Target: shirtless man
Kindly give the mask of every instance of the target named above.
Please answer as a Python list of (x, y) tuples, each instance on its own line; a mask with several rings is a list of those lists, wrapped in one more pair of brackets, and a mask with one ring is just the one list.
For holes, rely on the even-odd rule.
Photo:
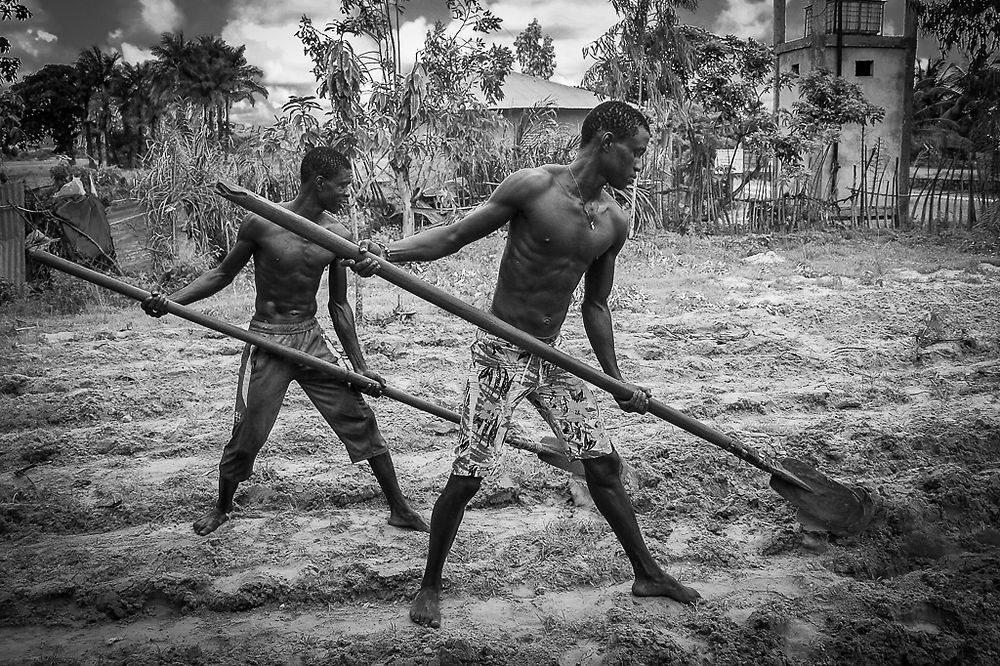
[[(171, 301), (186, 305), (210, 296), (228, 286), (252, 257), (256, 290), (255, 311), (248, 330), (333, 363), (341, 362), (316, 320), (318, 290), (325, 270), (329, 267), (329, 311), (338, 338), (355, 371), (383, 384), (381, 376), (370, 370), (359, 346), (353, 313), (347, 299), (346, 269), (334, 254), (252, 213), (241, 222), (235, 245), (220, 263), (168, 297)], [(215, 506), (193, 524), (198, 535), (209, 535), (229, 518), (237, 485), (250, 477), (255, 459), (272, 429), (291, 380), (296, 380), (346, 447), (353, 464), (367, 460), (389, 503), (389, 525), (427, 532), (426, 522), (409, 507), (399, 488), (393, 464), (371, 409), (355, 387), (335, 381), (320, 371), (300, 366), (252, 345), (246, 345), (240, 370), (234, 427), (219, 466), (219, 496)], [(301, 190), (295, 199), (282, 206), (337, 234), (348, 237), (350, 232), (330, 215), (345, 205), (352, 182), (352, 169), (344, 156), (331, 148), (321, 147), (308, 151), (301, 162)], [(166, 313), (164, 296), (155, 293), (141, 304), (145, 312), (156, 318)]]
[[(612, 286), (616, 258), (628, 237), (628, 217), (603, 187), (607, 184), (623, 189), (635, 179), (650, 137), (648, 122), (642, 113), (623, 102), (605, 102), (596, 107), (583, 122), (580, 153), (570, 166), (545, 165), (515, 172), (498, 186), (486, 203), (457, 223), (432, 229), (384, 246), (363, 240), (361, 247), (392, 262), (427, 261), (446, 256), (510, 223), (491, 308), (496, 317), (550, 344), (556, 340), (579, 281), (584, 278), (583, 319), (587, 336), (605, 373), (620, 380), (608, 301)], [(472, 366), (468, 378), (459, 440), (451, 476), (433, 510), (429, 551), (421, 589), (412, 603), (409, 617), (418, 624), (440, 627), (441, 572), (468, 504), (497, 460), (514, 407), (523, 397), (533, 404), (566, 447), (569, 456), (583, 461), (586, 480), (595, 504), (611, 526), (631, 562), (635, 577), (631, 592), (638, 596), (664, 596), (689, 604), (701, 596), (662, 571), (648, 551), (620, 479), (621, 461), (604, 427), (592, 392), (582, 381), (567, 372), (482, 330), (472, 346)], [(633, 385), (632, 398), (617, 403), (625, 411), (645, 413), (650, 390)], [(377, 271), (377, 261), (367, 257), (351, 267), (365, 277)]]

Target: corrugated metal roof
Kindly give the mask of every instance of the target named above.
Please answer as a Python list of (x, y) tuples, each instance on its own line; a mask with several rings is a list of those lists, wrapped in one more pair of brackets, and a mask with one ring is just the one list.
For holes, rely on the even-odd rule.
[(8, 182), (0, 185), (0, 277), (16, 285), (22, 284), (25, 279), (25, 233), (23, 219), (18, 211), (10, 206), (24, 207), (24, 190), (22, 181)]
[[(530, 108), (544, 101), (550, 101), (556, 109), (591, 109), (598, 105), (602, 100), (595, 94), (587, 90), (517, 73), (512, 71), (506, 78), (502, 88), (504, 96), (498, 103), (489, 105), (494, 109), (515, 109)], [(483, 99), (482, 93), (477, 90), (479, 97)]]

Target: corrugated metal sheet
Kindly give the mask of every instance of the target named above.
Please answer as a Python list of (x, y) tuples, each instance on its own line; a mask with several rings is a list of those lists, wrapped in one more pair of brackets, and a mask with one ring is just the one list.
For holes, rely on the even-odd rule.
[(0, 278), (17, 285), (23, 284), (25, 279), (25, 261), (24, 248), (25, 232), (23, 219), (18, 211), (10, 206), (24, 207), (24, 188), (21, 180), (0, 184)]
[[(537, 104), (548, 101), (557, 109), (592, 109), (602, 101), (597, 95), (587, 90), (517, 73), (512, 71), (506, 76), (502, 89), (504, 97), (498, 102), (489, 106), (495, 109), (522, 109), (531, 108)], [(482, 101), (485, 96), (476, 88), (476, 93)]]
[(132, 200), (115, 200), (106, 212), (119, 266), (126, 271), (139, 271), (148, 270), (151, 266), (151, 255), (148, 249), (148, 228), (147, 211), (139, 202)]

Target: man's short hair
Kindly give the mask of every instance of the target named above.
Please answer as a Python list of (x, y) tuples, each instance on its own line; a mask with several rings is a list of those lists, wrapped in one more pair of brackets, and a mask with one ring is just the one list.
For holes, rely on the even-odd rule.
[(640, 127), (650, 131), (648, 119), (641, 111), (622, 101), (607, 101), (601, 103), (590, 111), (584, 120), (581, 131), (581, 144), (586, 144), (597, 134), (605, 131), (611, 132), (616, 139), (624, 139), (635, 135)]
[(342, 170), (351, 168), (350, 162), (344, 154), (332, 148), (321, 146), (310, 149), (305, 155), (302, 160), (300, 171), (301, 182), (304, 183), (316, 175), (326, 178), (333, 178)]

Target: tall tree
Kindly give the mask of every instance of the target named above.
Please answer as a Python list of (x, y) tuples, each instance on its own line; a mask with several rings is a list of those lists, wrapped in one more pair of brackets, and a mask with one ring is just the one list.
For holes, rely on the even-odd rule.
[(151, 52), (156, 61), (159, 72), (157, 79), (157, 86), (164, 98), (180, 98), (182, 94), (181, 78), (183, 70), (189, 57), (190, 44), (184, 37), (183, 32), (166, 32), (161, 34), (160, 41), (151, 48)]
[(262, 69), (247, 62), (245, 55), (245, 44), (235, 47), (226, 45), (225, 60), (227, 75), (221, 87), (223, 104), (218, 117), (220, 138), (228, 135), (231, 131), (230, 122), (230, 115), (233, 105), (243, 101), (248, 102), (251, 106), (255, 105), (257, 96), (268, 97), (268, 91), (262, 84), (263, 73)]
[(21, 119), (21, 130), (28, 143), (40, 143), (50, 137), (54, 140), (56, 153), (74, 156), (74, 145), (86, 116), (85, 96), (77, 70), (74, 66), (62, 64), (50, 64), (29, 75), (12, 87), (12, 91), (24, 100), (24, 110)]
[(975, 70), (997, 60), (1000, 49), (1000, 5), (994, 0), (923, 0), (918, 3), (918, 25), (923, 32), (936, 38), (943, 53), (955, 51), (967, 61), (970, 69)]
[(678, 8), (693, 11), (697, 8), (697, 0), (610, 0), (620, 19), (600, 37), (584, 49), (584, 53), (597, 61), (584, 75), (583, 86), (612, 98), (624, 99), (640, 104), (661, 107), (665, 99), (682, 100), (683, 86), (690, 75), (691, 65), (688, 45), (682, 32), (678, 30)]
[(116, 105), (121, 122), (120, 134), (116, 138), (125, 151), (125, 164), (130, 167), (136, 167), (138, 158), (144, 155), (147, 141), (154, 138), (158, 121), (163, 109), (157, 82), (160, 72), (155, 61), (147, 61), (137, 64), (125, 63), (116, 69), (111, 82), (111, 95)]
[[(10, 41), (0, 34), (0, 84), (7, 84), (16, 80), (20, 62), (19, 58), (5, 55), (11, 51)], [(13, 20), (22, 21), (28, 20), (32, 15), (30, 10), (24, 5), (16, 0), (0, 0), (0, 20), (5, 21)]]
[(937, 39), (942, 59), (948, 63), (937, 68), (935, 79), (939, 116), (946, 120), (958, 122), (957, 132), (966, 139), (971, 150), (988, 152), (993, 155), (995, 168), (1000, 168), (1000, 7), (995, 0), (927, 0), (919, 3), (918, 24), (923, 33)]
[(865, 126), (881, 121), (886, 110), (869, 102), (858, 84), (836, 75), (825, 69), (814, 69), (799, 78), (798, 83), (800, 99), (792, 104), (791, 113), (786, 121), (787, 131), (776, 143), (776, 151), (783, 164), (783, 174), (799, 185), (801, 192), (814, 199), (822, 199), (824, 195), (821, 178), (824, 164), (830, 155), (833, 144), (837, 142), (845, 125), (854, 124)]
[(76, 62), (76, 66), (84, 95), (86, 114), (84, 122), (84, 131), (88, 157), (100, 164), (108, 164), (108, 137), (117, 116), (112, 93), (112, 83), (121, 54), (116, 52), (105, 52), (95, 45), (81, 53)]
[[(403, 233), (408, 236), (414, 232), (412, 167), (414, 158), (427, 151), (426, 130), (436, 115), (461, 114), (475, 102), (471, 89), (476, 83), (488, 99), (497, 99), (514, 57), (509, 49), (493, 45), (488, 49), (480, 36), (497, 31), (502, 21), (476, 0), (447, 0), (454, 24), (450, 28), (438, 21), (427, 34), (424, 51), (416, 55), (416, 61), (410, 72), (402, 72), (404, 57), (400, 50), (399, 30), (405, 0), (389, 4), (380, 0), (342, 0), (342, 17), (330, 22), (324, 31), (317, 30), (308, 17), (303, 17), (297, 34), (314, 63), (319, 97), (329, 97), (332, 104), (336, 139), (350, 152), (368, 161), (372, 173), (380, 160), (370, 157), (381, 151), (393, 173), (403, 208)], [(367, 52), (356, 53), (352, 40), (361, 37), (375, 46)]]
[(151, 51), (157, 59), (161, 78), (160, 86), (165, 93), (179, 100), (188, 102), (201, 110), (203, 125), (208, 135), (222, 138), (230, 133), (229, 119), (232, 106), (241, 101), (249, 101), (252, 105), (258, 96), (267, 97), (267, 90), (259, 80), (264, 76), (261, 69), (248, 63), (245, 57), (245, 46), (233, 47), (216, 35), (204, 35), (192, 40), (185, 40), (183, 33), (162, 33), (160, 41)]
[[(686, 103), (681, 107), (684, 117), (699, 128), (700, 140), (693, 141), (687, 146), (692, 154), (701, 150), (704, 156), (702, 166), (714, 169), (724, 166), (726, 187), (722, 190), (720, 203), (724, 206), (756, 176), (765, 163), (767, 156), (773, 154), (773, 143), (778, 134), (777, 120), (761, 100), (762, 94), (771, 89), (773, 54), (771, 47), (757, 40), (740, 38), (731, 35), (720, 36), (694, 26), (678, 26), (677, 30), (682, 35), (690, 54), (691, 70), (682, 87)], [(757, 159), (754, 165), (745, 171), (740, 182), (730, 189), (728, 184), (735, 169), (736, 148), (750, 148)], [(730, 163), (726, 165), (715, 165), (716, 150), (721, 147), (732, 148)], [(697, 155), (692, 160), (698, 164)]]
[(0, 91), (0, 152), (5, 155), (14, 154), (15, 148), (22, 140), (24, 135), (21, 127), (23, 114), (25, 109), (23, 99), (11, 89)]
[(516, 57), (522, 73), (547, 80), (554, 74), (556, 65), (555, 54), (551, 36), (542, 33), (541, 27), (537, 19), (533, 18), (530, 24), (517, 37), (515, 41)]

